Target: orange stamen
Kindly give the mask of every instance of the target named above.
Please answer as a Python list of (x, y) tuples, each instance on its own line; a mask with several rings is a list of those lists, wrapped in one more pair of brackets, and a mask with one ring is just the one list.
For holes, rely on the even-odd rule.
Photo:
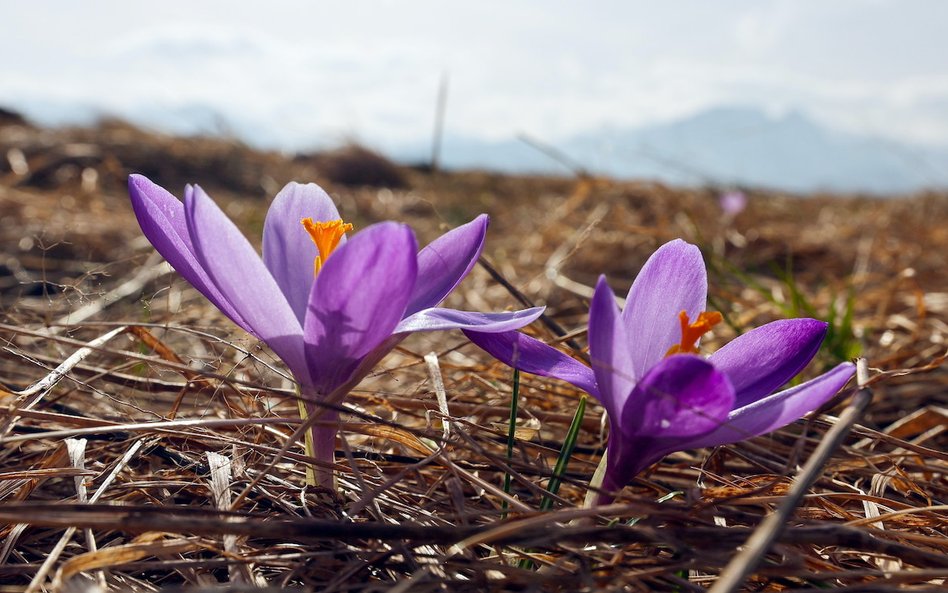
[(679, 312), (679, 318), (681, 326), (682, 338), (680, 343), (673, 346), (667, 351), (666, 357), (679, 353), (698, 353), (697, 341), (706, 333), (723, 320), (721, 313), (717, 312), (703, 312), (699, 314), (695, 322), (691, 323), (686, 311)]
[(325, 262), (331, 254), (338, 246), (345, 233), (353, 229), (353, 224), (345, 223), (340, 219), (325, 222), (315, 221), (311, 218), (304, 218), (300, 221), (318, 249), (318, 254), (314, 261), (314, 275), (318, 273)]

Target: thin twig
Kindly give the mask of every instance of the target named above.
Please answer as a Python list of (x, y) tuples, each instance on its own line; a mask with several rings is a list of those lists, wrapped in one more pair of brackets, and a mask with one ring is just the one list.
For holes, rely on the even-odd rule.
[[(494, 280), (500, 284), (523, 305), (528, 308), (537, 306), (531, 300), (512, 284), (482, 255), (477, 261), (488, 273)], [(570, 334), (566, 330), (544, 312), (540, 315), (539, 320), (551, 331), (559, 338), (565, 338)], [(584, 352), (582, 348), (575, 340), (567, 338), (563, 340), (574, 352), (586, 362), (589, 363), (588, 355)]]
[(123, 325), (115, 328), (91, 341), (77, 350), (52, 371), (29, 387), (19, 392), (13, 392), (17, 397), (11, 404), (12, 410), (0, 428), (0, 441), (6, 436), (19, 419), (18, 410), (28, 410), (32, 408), (76, 366), (83, 360), (116, 336), (124, 332), (127, 327)]

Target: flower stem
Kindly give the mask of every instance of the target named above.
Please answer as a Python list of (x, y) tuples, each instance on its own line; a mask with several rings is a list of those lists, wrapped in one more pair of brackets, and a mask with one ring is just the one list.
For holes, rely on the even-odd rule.
[(339, 415), (336, 411), (327, 409), (322, 411), (321, 417), (318, 423), (313, 426), (307, 436), (307, 440), (312, 443), (314, 458), (321, 464), (313, 466), (315, 473), (315, 483), (319, 486), (330, 489), (334, 492), (337, 491), (335, 474), (332, 468), (335, 458), (335, 441), (338, 430), (336, 423)]
[[(306, 431), (304, 439), (304, 451), (307, 456), (311, 458), (316, 458), (312, 431)], [(308, 486), (316, 486), (316, 481), (315, 470), (313, 464), (307, 464), (305, 468), (305, 481)], [(308, 417), (307, 407), (302, 397), (298, 397), (299, 412), (301, 420), (306, 421)], [(299, 395), (299, 388), (296, 393)]]

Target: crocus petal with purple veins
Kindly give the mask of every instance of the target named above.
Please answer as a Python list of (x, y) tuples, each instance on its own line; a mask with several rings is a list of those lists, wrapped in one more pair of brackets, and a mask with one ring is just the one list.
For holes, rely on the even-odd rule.
[(186, 196), (185, 209), (187, 222), (197, 258), (222, 294), (246, 322), (254, 334), (269, 345), (279, 357), (285, 361), (296, 375), (304, 374), (307, 369), (304, 356), (302, 328), (279, 287), (254, 249), (235, 225), (199, 187), (195, 186), (193, 192)]
[(315, 385), (320, 393), (328, 393), (347, 380), (362, 358), (391, 335), (401, 320), (416, 280), (417, 272), (417, 247), (413, 232), (404, 224), (386, 222), (371, 226), (358, 233), (329, 257), (313, 283), (305, 324), (306, 353)]
[[(310, 218), (319, 222), (326, 222), (340, 219), (339, 212), (329, 196), (316, 184), (288, 183), (275, 197), (266, 216), (263, 234), (263, 260), (286, 297), (299, 322), (303, 324), (314, 278), (312, 271), (318, 250), (301, 223), (302, 218)], [(340, 246), (347, 240), (344, 235), (340, 240)]]
[(156, 249), (184, 278), (238, 325), (246, 331), (253, 333), (251, 328), (218, 289), (196, 257), (187, 225), (184, 204), (164, 189), (142, 176), (133, 174), (129, 176), (128, 185), (132, 206), (143, 232)]
[(445, 233), (421, 250), (418, 255), (418, 276), (420, 280), (416, 285), (405, 313), (406, 317), (425, 309), (436, 306), (457, 287), (461, 280), (471, 271), (482, 251), (488, 225), (488, 217), (482, 214), (472, 221)]
[(620, 313), (615, 297), (604, 276), (600, 276), (590, 307), (588, 326), (589, 353), (593, 372), (596, 378), (600, 401), (612, 418), (619, 418), (625, 405), (635, 386), (637, 378), (630, 341), (620, 317)]
[(679, 313), (684, 310), (692, 321), (705, 309), (707, 297), (707, 275), (701, 254), (698, 248), (679, 239), (664, 244), (647, 260), (630, 289), (622, 315), (628, 337), (637, 344), (633, 351), (633, 366), (636, 376), (641, 376), (664, 357), (670, 348), (679, 342), (681, 335)]
[(735, 398), (734, 389), (728, 377), (702, 358), (692, 355), (677, 355), (665, 359), (650, 370), (637, 384), (621, 411), (619, 426), (624, 433), (641, 438), (655, 438), (668, 437), (685, 438), (710, 432), (723, 423), (732, 409)]
[(727, 374), (734, 386), (737, 397), (734, 408), (741, 408), (771, 393), (797, 375), (817, 353), (827, 331), (828, 324), (814, 319), (788, 319), (775, 321), (756, 328), (736, 338), (711, 355), (708, 360), (718, 369)]
[(521, 371), (541, 376), (557, 378), (570, 383), (600, 400), (600, 397), (594, 374), (590, 368), (552, 347), (536, 339), (519, 332), (485, 333), (474, 331), (464, 331), (465, 335), (475, 344), (499, 360)]

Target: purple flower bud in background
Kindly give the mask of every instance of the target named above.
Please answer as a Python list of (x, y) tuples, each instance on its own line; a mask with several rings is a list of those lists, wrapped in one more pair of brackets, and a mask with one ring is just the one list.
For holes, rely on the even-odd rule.
[(741, 190), (730, 190), (719, 196), (719, 205), (725, 215), (729, 218), (733, 218), (742, 212), (747, 207), (747, 196)]

